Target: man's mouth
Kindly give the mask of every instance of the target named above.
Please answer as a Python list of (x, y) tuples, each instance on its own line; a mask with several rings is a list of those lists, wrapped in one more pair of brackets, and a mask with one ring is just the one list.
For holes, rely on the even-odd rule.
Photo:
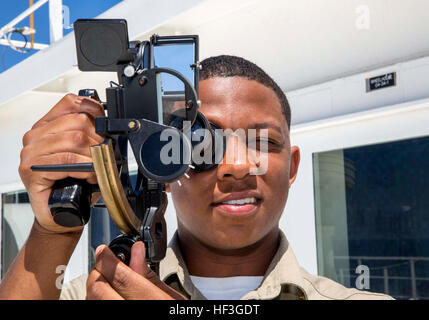
[(236, 205), (253, 204), (257, 202), (257, 199), (254, 197), (250, 197), (252, 198), (247, 198), (235, 200), (233, 200), (221, 202), (221, 204)]
[(261, 198), (254, 196), (246, 196), (245, 194), (239, 195), (241, 194), (231, 194), (231, 195), (220, 201), (213, 203), (213, 207), (214, 207), (224, 214), (231, 215), (247, 215), (256, 212), (257, 209), (262, 201)]

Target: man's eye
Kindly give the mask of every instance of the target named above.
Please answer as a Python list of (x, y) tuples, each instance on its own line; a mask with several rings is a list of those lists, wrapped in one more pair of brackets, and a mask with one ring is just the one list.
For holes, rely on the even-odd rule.
[(272, 151), (276, 150), (279, 146), (279, 143), (276, 141), (268, 138), (260, 137), (256, 137), (253, 141), (249, 141), (249, 143), (248, 147), (251, 149), (262, 151), (266, 150), (267, 151)]
[(259, 143), (265, 143), (271, 145), (276, 145), (279, 144), (275, 141), (271, 139), (265, 138), (258, 138), (255, 140)]

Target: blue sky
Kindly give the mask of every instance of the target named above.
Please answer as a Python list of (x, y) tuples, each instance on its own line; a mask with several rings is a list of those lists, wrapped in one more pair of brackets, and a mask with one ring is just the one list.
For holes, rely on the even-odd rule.
[[(115, 5), (123, 0), (63, 0), (63, 4), (69, 8), (70, 16), (69, 20), (71, 24), (77, 19), (82, 18), (93, 18)], [(49, 23), (48, 2), (35, 12), (34, 16), (35, 30), (36, 28), (35, 42), (49, 44)], [(8, 23), (23, 11), (29, 7), (29, 0), (14, 0), (12, 1), (1, 1), (0, 12), (0, 28)], [(0, 73), (11, 67), (22, 60), (38, 51), (36, 49), (24, 54), (16, 52), (10, 48), (0, 45)], [(29, 26), (29, 17), (17, 24), (17, 27)], [(19, 35), (14, 35), (11, 39), (18, 40), (23, 40)], [(72, 32), (72, 29), (63, 29), (64, 35)], [(38, 0), (34, 0), (35, 4)]]

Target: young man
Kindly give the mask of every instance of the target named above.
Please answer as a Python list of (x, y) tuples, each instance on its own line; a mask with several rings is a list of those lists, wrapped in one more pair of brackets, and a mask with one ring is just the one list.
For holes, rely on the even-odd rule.
[[(215, 169), (204, 172), (190, 172), (190, 178), (179, 186), (176, 182), (166, 187), (171, 192), (178, 220), (178, 229), (169, 246), (166, 257), (160, 265), (160, 279), (144, 264), (144, 247), (141, 241), (133, 245), (130, 266), (123, 265), (105, 245), (97, 247), (95, 267), (88, 276), (76, 279), (62, 288), (61, 299), (269, 299), (392, 299), (388, 296), (346, 288), (326, 278), (310, 275), (299, 266), (285, 236), (279, 228), (279, 221), (287, 200), (289, 190), (296, 178), (300, 159), (299, 147), (290, 145), (290, 109), (285, 95), (274, 81), (259, 67), (241, 58), (229, 56), (219, 56), (203, 60), (199, 88), (202, 105), (200, 110), (207, 119), (221, 128), (234, 130), (264, 129), (268, 130), (268, 138), (260, 136), (269, 146), (264, 155), (267, 165), (265, 174), (250, 174), (257, 164), (239, 157), (238, 152), (249, 148), (245, 141), (239, 139), (227, 144), (225, 156), (233, 161), (222, 161)], [(66, 265), (83, 230), (60, 227), (53, 222), (47, 206), (48, 198), (54, 181), (70, 176), (87, 180), (95, 184), (95, 175), (91, 173), (54, 173), (32, 172), (29, 167), (38, 164), (69, 163), (90, 161), (89, 147), (104, 140), (94, 132), (94, 117), (104, 115), (101, 106), (89, 99), (68, 94), (24, 136), (21, 157), (20, 174), (29, 194), (36, 220), (28, 240), (1, 284), (0, 298), (56, 299), (61, 295), (55, 284), (57, 265)]]

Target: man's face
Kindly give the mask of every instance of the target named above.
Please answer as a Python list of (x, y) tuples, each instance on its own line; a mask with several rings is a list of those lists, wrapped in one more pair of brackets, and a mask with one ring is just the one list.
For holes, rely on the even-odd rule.
[[(249, 151), (249, 155), (255, 154), (254, 148), (249, 149), (249, 145), (241, 139), (228, 137), (224, 161), (215, 168), (206, 172), (191, 171), (189, 175), (190, 179), (181, 179), (181, 184), (173, 183), (169, 185), (177, 214), (180, 237), (192, 238), (210, 247), (223, 250), (244, 248), (258, 242), (271, 232), (277, 230), (279, 220), (287, 200), (289, 188), (296, 176), (299, 160), (299, 148), (290, 146), (289, 133), (279, 100), (271, 89), (257, 82), (238, 77), (221, 78), (217, 77), (201, 81), (199, 85), (199, 96), (202, 103), (200, 110), (208, 120), (223, 129), (235, 131), (242, 128), (247, 135), (250, 129), (255, 129), (257, 138), (264, 128), (268, 134), (268, 152), (260, 152), (261, 161), (268, 161), (265, 174), (259, 175), (250, 174), (257, 167), (249, 157), (244, 158), (237, 153)], [(246, 198), (248, 203), (243, 204), (231, 201)], [(266, 135), (262, 140), (267, 141)]]

